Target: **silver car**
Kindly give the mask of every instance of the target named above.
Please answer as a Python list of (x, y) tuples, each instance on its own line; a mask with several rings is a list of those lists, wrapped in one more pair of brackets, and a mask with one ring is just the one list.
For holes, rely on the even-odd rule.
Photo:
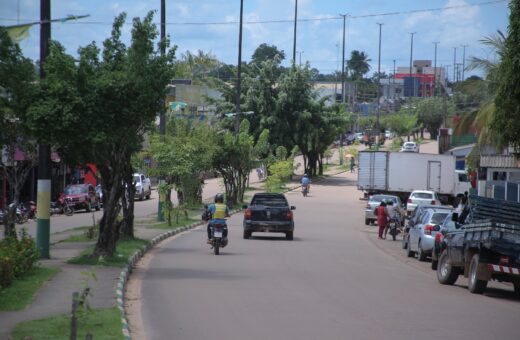
[(409, 257), (413, 257), (417, 252), (417, 257), (419, 261), (426, 261), (427, 256), (431, 256), (434, 245), (436, 231), (434, 231), (434, 226), (442, 223), (452, 210), (452, 208), (446, 207), (441, 207), (437, 208), (431, 208), (425, 209), (422, 215), (419, 219), (418, 223), (410, 227), (408, 234), (407, 247), (406, 252)]
[(441, 202), (436, 192), (432, 191), (422, 190), (414, 190), (410, 195), (407, 201), (406, 210), (409, 217), (418, 205), (437, 205), (441, 206)]
[(413, 142), (405, 142), (401, 148), (400, 152), (414, 152), (418, 153), (419, 151), (419, 147), (417, 143)]
[[(377, 222), (377, 217), (374, 213), (375, 208), (379, 206), (382, 200), (386, 201), (391, 200), (397, 208), (401, 217), (404, 216), (403, 209), (403, 204), (398, 196), (388, 195), (372, 195), (369, 199), (365, 208), (365, 224), (369, 226), (371, 222)], [(401, 222), (405, 219), (401, 218)]]

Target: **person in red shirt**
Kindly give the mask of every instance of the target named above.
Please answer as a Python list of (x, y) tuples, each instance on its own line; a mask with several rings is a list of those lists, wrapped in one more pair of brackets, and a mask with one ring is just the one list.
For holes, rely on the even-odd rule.
[(379, 239), (384, 239), (383, 234), (384, 231), (386, 227), (388, 220), (388, 213), (386, 208), (386, 204), (383, 200), (378, 207), (376, 209), (377, 222), (379, 227)]

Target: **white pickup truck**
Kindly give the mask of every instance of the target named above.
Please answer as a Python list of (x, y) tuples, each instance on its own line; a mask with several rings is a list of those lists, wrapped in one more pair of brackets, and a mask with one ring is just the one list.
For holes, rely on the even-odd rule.
[(138, 200), (143, 200), (144, 198), (149, 199), (151, 194), (151, 183), (150, 179), (143, 174), (137, 173), (136, 172), (133, 176), (133, 180), (135, 187), (135, 198), (140, 199)]
[(455, 170), (455, 157), (450, 155), (377, 151), (362, 151), (359, 153), (358, 190), (365, 190), (368, 194), (373, 193), (391, 194), (396, 195), (405, 200), (413, 190), (424, 190), (435, 191), (444, 203), (453, 203), (455, 198), (463, 195), (470, 187), (465, 171)]

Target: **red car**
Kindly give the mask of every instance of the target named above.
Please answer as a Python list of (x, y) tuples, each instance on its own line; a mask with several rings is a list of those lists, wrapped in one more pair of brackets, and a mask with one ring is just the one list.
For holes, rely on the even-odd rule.
[(75, 210), (84, 209), (88, 212), (95, 208), (96, 211), (100, 210), (101, 204), (98, 196), (94, 187), (90, 184), (79, 184), (75, 185), (70, 185), (65, 188), (64, 192), (61, 196), (62, 200), (67, 200), (70, 206)]

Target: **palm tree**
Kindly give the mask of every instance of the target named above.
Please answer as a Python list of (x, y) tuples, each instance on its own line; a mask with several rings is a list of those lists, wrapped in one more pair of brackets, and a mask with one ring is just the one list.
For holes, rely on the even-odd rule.
[(351, 73), (351, 78), (354, 80), (358, 80), (362, 78), (370, 69), (369, 63), (371, 60), (365, 52), (356, 50), (352, 50), (351, 57), (347, 62), (347, 67)]
[(483, 44), (491, 48), (496, 53), (497, 59), (492, 60), (483, 58), (471, 57), (467, 70), (474, 70), (479, 69), (483, 71), (485, 75), (485, 79), (489, 95), (488, 99), (481, 105), (479, 109), (468, 112), (462, 115), (461, 119), (455, 128), (456, 133), (464, 134), (475, 131), (478, 136), (478, 146), (481, 147), (488, 145), (498, 145), (498, 135), (500, 133), (489, 128), (494, 118), (495, 110), (495, 106), (494, 102), (498, 86), (498, 72), (499, 66), (505, 51), (505, 36), (499, 29), (496, 34), (491, 36), (485, 37), (479, 41)]

